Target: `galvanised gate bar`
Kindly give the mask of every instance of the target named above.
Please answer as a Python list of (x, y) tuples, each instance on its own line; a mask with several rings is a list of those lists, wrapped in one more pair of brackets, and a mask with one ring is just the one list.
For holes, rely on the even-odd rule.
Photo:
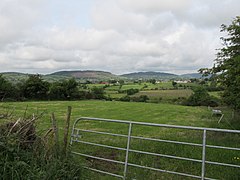
[[(101, 173), (120, 178), (126, 179), (128, 166), (136, 167), (161, 172), (179, 175), (181, 176), (190, 177), (198, 179), (202, 179), (211, 180), (215, 178), (211, 178), (205, 177), (205, 165), (208, 164), (231, 167), (240, 169), (240, 165), (209, 161), (206, 160), (206, 147), (210, 148), (230, 150), (239, 151), (240, 153), (240, 148), (227, 147), (223, 146), (219, 146), (207, 145), (206, 142), (207, 136), (207, 132), (218, 132), (235, 133), (240, 134), (239, 130), (220, 129), (210, 128), (195, 127), (187, 126), (177, 126), (173, 125), (161, 124), (150, 123), (130, 121), (120, 120), (106, 119), (85, 117), (81, 117), (74, 122), (72, 131), (71, 136), (71, 140), (70, 144), (72, 145), (74, 142), (103, 147), (113, 149), (125, 151), (125, 161), (120, 161), (94, 156), (73, 151), (71, 152), (74, 154), (89, 158), (98, 159), (96, 160), (101, 160), (113, 163), (121, 164), (125, 167), (122, 175), (112, 173), (92, 168), (88, 167), (84, 167), (90, 170)], [(128, 162), (128, 158), (129, 152), (131, 152), (162, 157), (174, 159), (190, 161), (194, 162), (201, 163), (201, 176), (192, 175), (192, 174), (183, 173), (150, 167), (140, 165), (131, 163)], [(130, 148), (131, 139), (139, 139), (151, 141), (163, 142), (168, 143), (179, 144), (202, 147), (202, 159), (195, 159), (189, 158), (170, 155), (154, 153), (151, 152), (135, 150)], [(149, 138), (137, 136), (132, 136), (132, 130), (134, 125), (151, 126), (168, 128), (172, 128), (192, 130), (202, 131), (202, 144), (186, 142), (167, 140), (161, 139)], [(123, 123), (128, 125), (128, 133), (127, 135), (105, 132), (90, 130), (79, 129), (75, 126), (81, 121), (87, 121), (100, 121), (116, 123)], [(80, 141), (81, 132), (86, 132), (100, 134), (115, 136), (127, 138), (126, 148), (122, 148), (118, 147), (101, 144), (85, 141)]]

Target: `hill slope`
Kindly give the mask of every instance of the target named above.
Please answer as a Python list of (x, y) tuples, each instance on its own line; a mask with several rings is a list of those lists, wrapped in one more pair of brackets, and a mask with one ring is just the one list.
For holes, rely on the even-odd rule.
[(60, 71), (47, 75), (50, 76), (62, 76), (73, 77), (77, 79), (81, 79), (96, 80), (104, 80), (115, 79), (119, 79), (120, 77), (109, 72), (101, 71), (95, 71), (88, 70), (84, 71)]
[(9, 81), (14, 83), (18, 83), (18, 82), (26, 80), (28, 78), (28, 74), (16, 72), (5, 72), (0, 74), (4, 75), (2, 76), (5, 78)]
[[(67, 79), (74, 78), (79, 81), (80, 80), (86, 80), (101, 81), (113, 79), (124, 79), (124, 77), (118, 76), (113, 74), (109, 72), (99, 71), (92, 71), (89, 70), (85, 71), (60, 71), (45, 75), (41, 75), (43, 79), (50, 82)], [(5, 73), (1, 73), (6, 79), (12, 82), (16, 83), (27, 79), (30, 74), (14, 72), (3, 72)]]
[[(84, 81), (88, 80), (93, 81), (107, 81), (111, 79), (116, 79), (114, 80), (123, 79), (145, 79), (143, 80), (150, 79), (157, 79), (168, 80), (173, 79), (175, 80), (182, 79), (201, 78), (201, 75), (197, 73), (178, 75), (169, 73), (159, 72), (138, 72), (120, 75), (115, 75), (109, 72), (101, 71), (85, 70), (87, 71), (74, 70), (76, 71), (60, 71), (45, 75), (42, 75), (42, 78), (47, 81), (52, 82), (67, 79), (74, 78), (78, 81)], [(27, 79), (30, 74), (15, 72), (6, 72), (2, 73), (4, 77), (12, 82), (16, 83)]]
[(175, 79), (179, 77), (178, 75), (169, 73), (157, 72), (137, 72), (135, 73), (131, 73), (122, 75), (120, 76), (126, 77), (132, 79), (141, 79), (139, 78), (146, 79)]
[(202, 77), (203, 76), (199, 73), (188, 73), (190, 74), (185, 74), (179, 75), (183, 78), (190, 78), (188, 79), (193, 78), (197, 78), (198, 79)]

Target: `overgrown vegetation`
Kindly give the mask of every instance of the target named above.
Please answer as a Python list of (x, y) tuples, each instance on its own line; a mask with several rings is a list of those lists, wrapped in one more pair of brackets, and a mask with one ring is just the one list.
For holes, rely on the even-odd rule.
[(51, 129), (49, 131), (42, 133), (37, 132), (36, 121), (40, 120), (39, 117), (34, 116), (30, 117), (24, 117), (17, 120), (12, 120), (10, 115), (1, 113), (0, 117), (5, 118), (5, 122), (0, 123), (0, 179), (7, 180), (13, 180), (30, 179), (34, 180), (51, 179), (80, 179), (82, 174), (80, 164), (75, 161), (70, 154), (64, 153), (61, 144), (56, 143), (53, 139), (53, 135)]

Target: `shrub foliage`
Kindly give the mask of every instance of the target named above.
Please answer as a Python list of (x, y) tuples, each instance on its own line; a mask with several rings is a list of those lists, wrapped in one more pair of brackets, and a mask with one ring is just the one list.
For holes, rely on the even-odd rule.
[(218, 106), (218, 100), (212, 96), (210, 96), (205, 88), (201, 87), (198, 87), (193, 89), (193, 94), (186, 100), (185, 104), (191, 106), (211, 106), (213, 107)]
[(56, 149), (56, 144), (52, 143), (51, 136), (40, 137), (36, 131), (35, 124), (35, 118), (21, 120), (20, 118), (16, 121), (5, 123), (0, 125), (0, 179), (16, 180), (25, 179), (32, 179), (36, 180), (49, 179), (80, 179), (81, 175), (81, 167), (70, 155), (66, 156), (61, 152), (61, 148)]

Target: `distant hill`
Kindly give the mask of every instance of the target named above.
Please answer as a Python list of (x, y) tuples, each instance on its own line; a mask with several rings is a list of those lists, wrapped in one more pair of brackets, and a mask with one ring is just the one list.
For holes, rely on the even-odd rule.
[(122, 76), (130, 79), (142, 79), (140, 78), (145, 79), (175, 79), (179, 77), (178, 75), (169, 73), (159, 72), (137, 72), (135, 73), (124, 74), (120, 76)]
[[(44, 80), (51, 82), (67, 79), (74, 78), (76, 78), (77, 81), (83, 81), (87, 80), (94, 81), (107, 81), (111, 79), (125, 79), (124, 77), (118, 76), (113, 74), (109, 72), (99, 71), (94, 71), (89, 70), (85, 71), (60, 71), (45, 75), (41, 75)], [(12, 82), (17, 83), (21, 81), (26, 80), (30, 74), (21, 73), (15, 72), (3, 72), (5, 73), (1, 73), (6, 79)]]
[(73, 77), (77, 79), (96, 80), (106, 80), (115, 79), (119, 79), (122, 77), (113, 74), (109, 72), (101, 71), (97, 71), (87, 70), (85, 71), (60, 71), (47, 75), (50, 76), (60, 76)]
[[(94, 81), (107, 81), (111, 79), (116, 79), (114, 80), (123, 79), (155, 79), (168, 80), (172, 79), (177, 80), (182, 79), (201, 78), (201, 74), (197, 73), (178, 75), (169, 73), (159, 72), (138, 72), (120, 75), (115, 75), (109, 72), (101, 71), (85, 70), (87, 71), (74, 70), (76, 71), (60, 71), (45, 75), (42, 75), (42, 78), (47, 81), (52, 82), (67, 79), (69, 79), (73, 77), (78, 81), (82, 82), (87, 80)], [(14, 83), (17, 83), (27, 79), (30, 74), (15, 72), (3, 72), (5, 73), (1, 73), (5, 78)]]
[(124, 74), (120, 76), (126, 77), (130, 79), (161, 79), (165, 80), (174, 79), (189, 79), (194, 78), (199, 79), (203, 76), (199, 73), (193, 73), (178, 75), (170, 73), (158, 72), (136, 72), (134, 73)]
[[(27, 80), (29, 75), (34, 75), (32, 74), (23, 73), (15, 72), (5, 72), (1, 73), (5, 78), (13, 83), (15, 83), (15, 84), (20, 82), (23, 81)], [(70, 79), (71, 77), (62, 76), (58, 75), (60, 76), (48, 75), (41, 75), (44, 80), (51, 82), (57, 81), (59, 80)]]
[(17, 83), (23, 80), (26, 80), (28, 78), (28, 74), (17, 72), (5, 72), (1, 73), (3, 76), (4, 77), (8, 80), (14, 83)]
[(200, 73), (190, 73), (188, 74), (184, 74), (180, 75), (180, 77), (189, 79), (192, 78), (200, 79), (202, 76)]

